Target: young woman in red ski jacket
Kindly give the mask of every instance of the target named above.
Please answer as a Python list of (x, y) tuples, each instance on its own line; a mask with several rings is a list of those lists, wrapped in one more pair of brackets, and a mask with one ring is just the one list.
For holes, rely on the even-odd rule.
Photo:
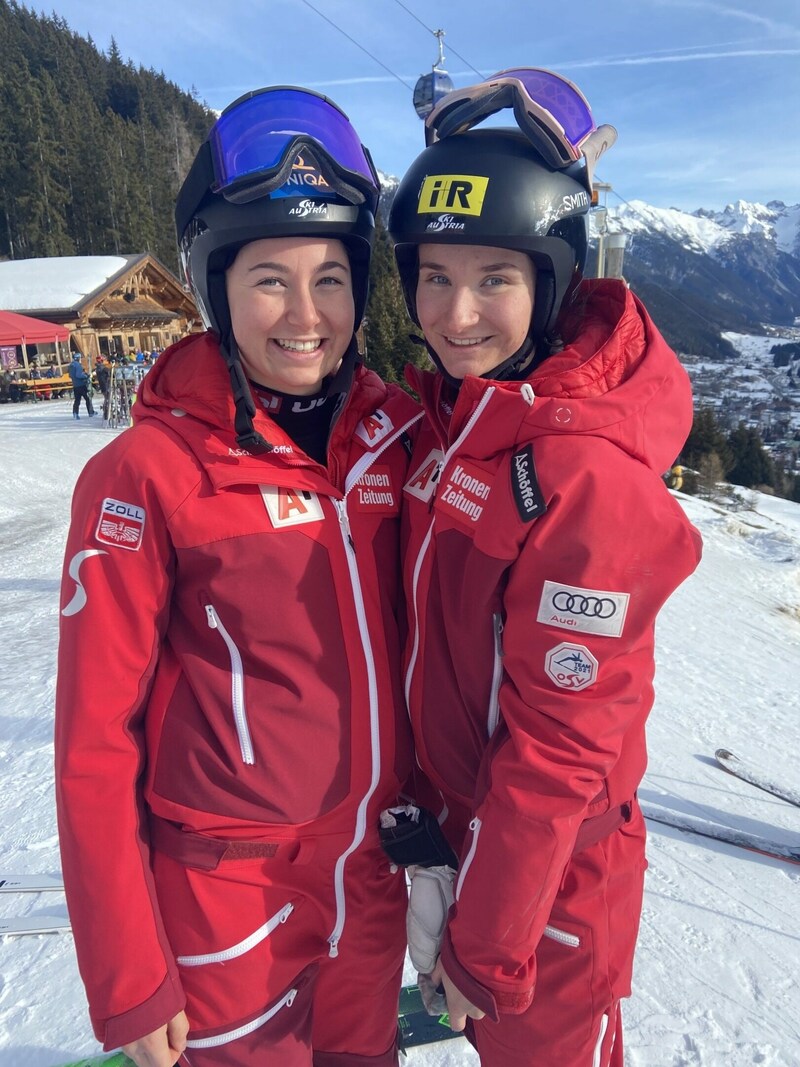
[[(89, 462), (75, 492), (63, 583), (56, 733), (57, 803), (67, 899), (95, 1032), (107, 1050), (121, 1045), (140, 1067), (166, 1067), (178, 1061), (196, 1067), (337, 1067), (396, 1064), (396, 1014), (404, 952), (405, 884), (378, 847), (379, 810), (392, 803), (411, 766), (411, 742), (402, 695), (399, 629), (399, 509), (408, 463), (408, 429), (420, 416), (413, 400), (358, 364), (354, 331), (364, 311), (378, 182), (368, 156), (345, 116), (325, 98), (304, 90), (283, 88), (248, 94), (225, 111), (202, 146), (179, 196), (176, 215), (189, 279), (211, 331), (173, 345), (146, 376), (133, 410), (134, 425)], [(94, 650), (92, 672), (74, 669), (88, 640)]]
[[(588, 162), (614, 133), (602, 126), (592, 139), (565, 161), (550, 158), (570, 121), (529, 105), (537, 85), (556, 114), (565, 83), (553, 74), (521, 71), (447, 97), (428, 119), (429, 144), (399, 185), (389, 225), (411, 315), (421, 325), (437, 373), (409, 371), (426, 413), (405, 486), (405, 583), (410, 615), (405, 684), (419, 762), (443, 798), (439, 821), (460, 859), (447, 926), (431, 979), (444, 987), (454, 1029), (466, 1027), (485, 1067), (605, 1067), (623, 1064), (619, 1000), (629, 994), (645, 867), (644, 826), (635, 795), (646, 765), (645, 723), (653, 701), (655, 618), (664, 601), (699, 563), (700, 538), (661, 481), (692, 426), (689, 380), (642, 306), (621, 280), (582, 281), (591, 186)], [(473, 122), (501, 106), (514, 106), (521, 129), (469, 129)], [(438, 868), (446, 899), (449, 870)]]

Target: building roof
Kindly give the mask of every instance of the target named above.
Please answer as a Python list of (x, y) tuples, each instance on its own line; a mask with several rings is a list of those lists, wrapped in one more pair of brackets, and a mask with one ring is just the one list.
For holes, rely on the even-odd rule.
[(0, 261), (0, 309), (43, 312), (79, 308), (95, 293), (105, 288), (114, 277), (124, 273), (137, 263), (146, 258), (146, 253), (126, 256), (76, 256)]

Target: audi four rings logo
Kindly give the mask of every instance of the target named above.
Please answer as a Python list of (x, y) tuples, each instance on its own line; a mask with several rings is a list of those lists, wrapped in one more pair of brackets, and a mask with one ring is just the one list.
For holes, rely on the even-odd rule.
[(553, 606), (557, 611), (564, 612), (574, 615), (581, 615), (601, 619), (609, 619), (617, 612), (617, 606), (614, 600), (604, 597), (590, 596), (572, 593), (562, 589), (555, 594), (552, 599)]
[(561, 582), (545, 581), (538, 609), (537, 621), (548, 626), (617, 638), (621, 636), (630, 599), (630, 593), (571, 586)]

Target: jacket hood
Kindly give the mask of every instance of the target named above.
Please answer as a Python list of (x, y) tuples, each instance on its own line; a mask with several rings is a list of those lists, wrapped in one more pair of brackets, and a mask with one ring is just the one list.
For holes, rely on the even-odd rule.
[[(531, 441), (546, 434), (595, 436), (605, 438), (660, 474), (674, 463), (691, 429), (693, 412), (690, 379), (639, 300), (622, 281), (602, 279), (582, 282), (572, 314), (561, 323), (565, 347), (545, 360), (525, 382), (499, 382), (466, 375), (460, 390), (456, 411), (472, 410), (490, 388), (494, 390), (481, 417), (481, 444), (498, 450)], [(443, 379), (437, 374), (410, 369), (408, 380), (417, 388), (429, 413), (435, 418), (442, 396)]]
[[(223, 437), (227, 448), (230, 438), (235, 442), (234, 420), (235, 408), (228, 371), (214, 333), (209, 331), (204, 334), (187, 337), (165, 351), (142, 381), (132, 412), (134, 423), (153, 417), (163, 420), (167, 417), (174, 427), (174, 412), (192, 416)], [(353, 433), (365, 410), (372, 410), (386, 399), (387, 388), (377, 375), (357, 364), (354, 379), (359, 384), (358, 405), (346, 404), (337, 426), (337, 433)], [(288, 439), (255, 398), (254, 426), (270, 443), (283, 442)]]

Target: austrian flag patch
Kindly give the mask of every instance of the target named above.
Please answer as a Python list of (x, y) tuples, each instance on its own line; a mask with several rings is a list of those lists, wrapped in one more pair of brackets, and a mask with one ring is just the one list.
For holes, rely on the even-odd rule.
[(102, 502), (100, 515), (95, 533), (96, 541), (129, 550), (136, 551), (141, 547), (146, 516), (145, 510), (137, 505), (107, 498)]

